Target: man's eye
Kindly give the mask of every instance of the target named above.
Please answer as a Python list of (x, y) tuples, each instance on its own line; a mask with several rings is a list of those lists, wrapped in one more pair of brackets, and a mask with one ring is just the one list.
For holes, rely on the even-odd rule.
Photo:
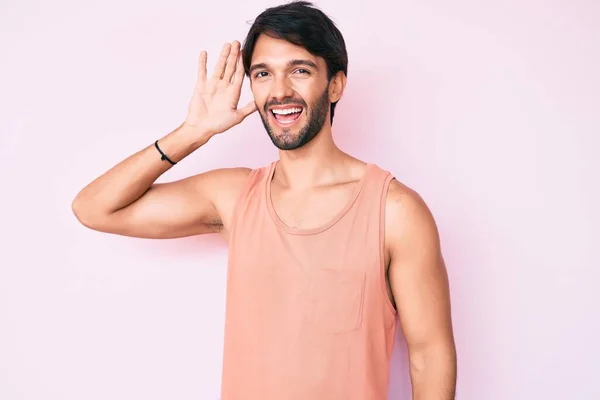
[(255, 78), (258, 78), (266, 76), (267, 72), (263, 71), (259, 72), (255, 74)]
[(309, 74), (310, 72), (308, 70), (304, 69), (298, 69), (294, 72), (304, 74)]

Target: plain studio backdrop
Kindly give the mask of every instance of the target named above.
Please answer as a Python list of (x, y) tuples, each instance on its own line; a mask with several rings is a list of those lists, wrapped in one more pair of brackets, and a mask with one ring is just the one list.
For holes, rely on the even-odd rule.
[[(316, 2), (344, 32), (350, 59), (347, 90), (335, 114), (334, 137), (343, 150), (387, 169), (422, 195), (437, 218), (449, 274), (459, 366), (457, 398), (461, 400), (600, 399), (597, 377), (600, 372), (599, 254), (600, 42), (600, 3), (592, 0), (424, 1), (328, 1)], [(227, 249), (224, 241), (214, 236), (159, 241), (128, 238), (94, 232), (79, 225), (71, 211), (71, 200), (84, 185), (124, 158), (174, 129), (183, 121), (194, 84), (199, 51), (208, 50), (210, 70), (224, 41), (243, 40), (252, 20), (275, 1), (55, 1), (51, 2), (3, 0), (0, 6), (0, 230), (0, 400), (218, 399), (220, 387)], [(256, 113), (239, 126), (213, 140), (163, 176), (160, 181), (173, 180), (222, 166), (263, 166), (278, 156)], [(399, 334), (392, 365), (390, 400), (411, 398), (405, 344)], [(242, 104), (252, 98), (246, 81)]]

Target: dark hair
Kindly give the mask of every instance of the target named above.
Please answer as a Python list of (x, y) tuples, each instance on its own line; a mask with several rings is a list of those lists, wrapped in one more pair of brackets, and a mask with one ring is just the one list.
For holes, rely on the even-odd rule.
[[(341, 71), (347, 76), (348, 57), (345, 44), (342, 34), (330, 18), (308, 1), (295, 1), (290, 3), (266, 9), (256, 18), (249, 31), (243, 45), (243, 63), (247, 76), (249, 71), (251, 60), (256, 43), (260, 35), (265, 34), (271, 37), (285, 40), (293, 44), (304, 48), (313, 55), (323, 58), (327, 64), (328, 80), (332, 79), (335, 74)], [(337, 102), (331, 103), (330, 114), (331, 123), (333, 123), (334, 110)]]

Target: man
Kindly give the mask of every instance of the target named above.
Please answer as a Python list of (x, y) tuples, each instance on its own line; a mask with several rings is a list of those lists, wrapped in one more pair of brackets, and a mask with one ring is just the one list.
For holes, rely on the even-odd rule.
[[(408, 344), (414, 400), (447, 400), (455, 398), (456, 359), (451, 320), (447, 276), (433, 217), (418, 194), (375, 165), (361, 161), (341, 151), (333, 141), (331, 128), (336, 105), (346, 86), (347, 56), (343, 37), (330, 19), (309, 3), (297, 2), (265, 10), (252, 25), (241, 52), (239, 42), (224, 45), (212, 77), (206, 74), (207, 53), (201, 52), (197, 83), (186, 119), (177, 129), (113, 167), (82, 190), (73, 201), (73, 211), (83, 225), (99, 231), (143, 238), (171, 238), (219, 232), (229, 240), (229, 252), (222, 400), (349, 400), (386, 399), (389, 379), (389, 365), (398, 319)], [(232, 168), (209, 171), (178, 181), (161, 184), (154, 183), (163, 173), (218, 134), (223, 133), (257, 110), (274, 145), (280, 149), (280, 159), (260, 169)], [(244, 76), (248, 76), (255, 101), (237, 109)]]

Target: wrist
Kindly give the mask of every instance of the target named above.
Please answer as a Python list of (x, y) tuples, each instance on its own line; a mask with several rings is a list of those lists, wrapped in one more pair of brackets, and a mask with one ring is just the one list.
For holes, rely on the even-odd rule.
[(183, 123), (171, 133), (188, 146), (189, 146), (192, 152), (207, 142), (213, 135), (210, 131), (202, 126), (195, 125), (191, 125), (185, 122)]
[[(182, 124), (170, 133), (158, 140), (158, 147), (160, 147), (160, 151), (171, 160), (176, 163), (180, 161), (196, 150), (204, 144), (210, 139), (210, 135), (195, 128)], [(155, 147), (156, 143), (152, 146)]]

